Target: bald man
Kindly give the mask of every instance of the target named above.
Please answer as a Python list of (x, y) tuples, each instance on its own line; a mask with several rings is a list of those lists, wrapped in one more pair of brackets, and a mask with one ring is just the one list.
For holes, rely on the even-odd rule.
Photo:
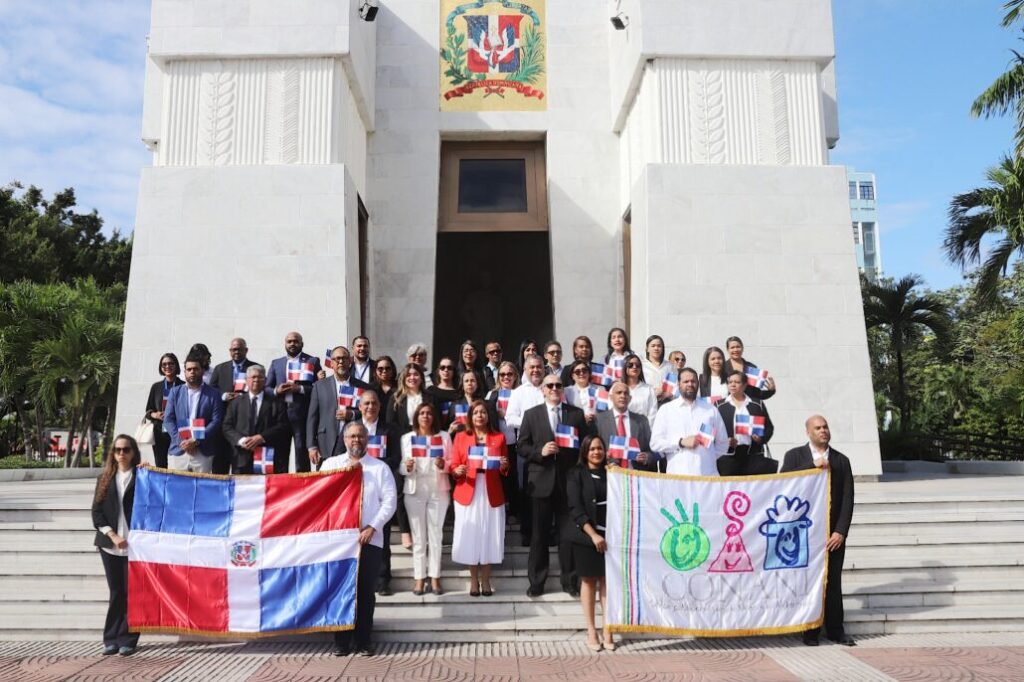
[(319, 374), (321, 367), (320, 359), (303, 352), (304, 343), (302, 335), (296, 331), (290, 331), (284, 339), (285, 356), (272, 360), (267, 376), (267, 388), (286, 403), (288, 419), (292, 432), (292, 439), (295, 451), (295, 467), (292, 471), (305, 472), (311, 471), (306, 440), (306, 424), (314, 381), (289, 381), (287, 377), (287, 365), (289, 361), (298, 361), (302, 363), (313, 363), (315, 373)]
[[(248, 347), (245, 338), (237, 337), (231, 340), (228, 350), (230, 360), (216, 365), (212, 371), (209, 383), (220, 394), (225, 413), (229, 404), (238, 396), (243, 394), (246, 390), (246, 373), (248, 368), (257, 364), (247, 358)], [(229, 474), (235, 444), (226, 441), (222, 438), (221, 446), (215, 457), (213, 465), (213, 472), (219, 474)]]
[[(824, 618), (827, 637), (834, 642), (848, 646), (855, 646), (855, 641), (845, 633), (841, 578), (846, 546), (845, 542), (851, 522), (854, 503), (854, 484), (851, 466), (848, 457), (830, 447), (831, 434), (827, 421), (822, 415), (814, 415), (806, 420), (805, 425), (808, 441), (806, 445), (790, 450), (785, 454), (781, 472), (808, 470), (816, 467), (831, 470), (830, 536), (826, 544), (826, 551), (830, 552), (829, 556)], [(804, 632), (804, 643), (809, 646), (817, 646), (821, 628), (815, 628)]]

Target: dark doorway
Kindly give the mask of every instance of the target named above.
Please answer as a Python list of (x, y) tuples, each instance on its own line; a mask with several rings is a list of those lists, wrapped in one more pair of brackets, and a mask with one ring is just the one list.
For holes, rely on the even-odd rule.
[(519, 342), (530, 337), (540, 344), (553, 337), (552, 286), (549, 233), (545, 232), (471, 232), (438, 234), (437, 251), (433, 347), (430, 356), (435, 361), (444, 354), (456, 354), (463, 339), (471, 338), (477, 342), (482, 355), (483, 345), (497, 336), (502, 344), (505, 359), (516, 361)]

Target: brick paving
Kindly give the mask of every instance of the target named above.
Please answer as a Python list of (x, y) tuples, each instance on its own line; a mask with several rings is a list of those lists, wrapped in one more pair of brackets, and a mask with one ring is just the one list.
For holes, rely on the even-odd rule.
[(0, 642), (0, 680), (44, 682), (126, 680), (176, 681), (180, 680), (270, 682), (284, 681), (315, 682), (332, 680), (367, 681), (484, 681), (488, 682), (537, 681), (674, 680), (720, 682), (755, 680), (762, 682), (813, 680), (873, 681), (966, 680), (1024, 680), (1024, 643), (1019, 633), (892, 635), (859, 638), (859, 647), (849, 648), (826, 644), (814, 649), (802, 646), (797, 637), (753, 638), (723, 640), (637, 640), (624, 643), (614, 652), (591, 653), (581, 642), (530, 642), (478, 644), (384, 644), (373, 658), (333, 658), (327, 641), (219, 643), (143, 641), (138, 653), (131, 658), (100, 656), (100, 644), (81, 642)]

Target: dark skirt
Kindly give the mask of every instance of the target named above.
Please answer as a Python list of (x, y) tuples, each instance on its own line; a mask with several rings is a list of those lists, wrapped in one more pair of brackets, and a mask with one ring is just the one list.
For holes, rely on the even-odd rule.
[(605, 575), (605, 555), (597, 551), (593, 544), (585, 545), (577, 543), (572, 543), (572, 551), (576, 572), (580, 578), (603, 578)]

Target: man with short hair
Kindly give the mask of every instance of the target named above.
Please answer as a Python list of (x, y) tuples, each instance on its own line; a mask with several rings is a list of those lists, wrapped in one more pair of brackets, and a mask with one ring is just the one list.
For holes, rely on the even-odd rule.
[[(332, 351), (332, 360), (334, 364), (334, 374), (317, 381), (313, 387), (306, 427), (306, 438), (309, 460), (314, 467), (325, 459), (336, 455), (342, 452), (341, 430), (343, 425), (348, 422), (362, 419), (358, 409), (358, 401), (355, 397), (360, 390), (364, 396), (368, 392), (376, 392), (371, 385), (351, 377), (351, 354), (345, 346), (336, 346)], [(343, 405), (340, 399), (346, 393), (350, 396), (347, 405)]]
[(678, 381), (680, 398), (663, 405), (658, 412), (651, 439), (651, 448), (667, 458), (666, 472), (672, 474), (718, 476), (717, 459), (728, 451), (728, 435), (718, 410), (709, 402), (698, 398), (698, 374), (691, 368), (684, 368), (679, 374)]
[[(275, 395), (285, 401), (295, 452), (295, 472), (309, 472), (310, 466), (306, 437), (306, 424), (314, 380), (288, 380), (288, 362), (300, 365), (312, 363), (313, 367), (314, 377), (321, 371), (320, 359), (303, 352), (304, 343), (302, 335), (296, 331), (291, 331), (284, 338), (285, 356), (274, 359), (271, 363), (267, 378), (267, 388), (273, 391)], [(285, 453), (281, 471), (289, 470), (288, 463), (289, 457)]]
[(204, 369), (199, 355), (188, 355), (184, 365), (184, 375), (185, 383), (174, 387), (169, 392), (164, 417), (164, 427), (171, 439), (168, 455), (168, 469), (212, 473), (215, 455), (221, 450), (221, 431), (223, 416), (223, 403), (216, 389), (203, 382)]
[[(805, 428), (808, 438), (808, 444), (789, 450), (784, 457), (781, 472), (797, 471), (818, 468), (831, 470), (830, 487), (830, 533), (825, 549), (829, 552), (824, 612), (826, 635), (831, 641), (847, 646), (855, 646), (857, 642), (845, 633), (841, 577), (845, 554), (846, 541), (851, 523), (854, 504), (854, 482), (850, 461), (844, 454), (830, 448), (831, 434), (827, 421), (822, 415), (813, 415), (805, 421)], [(817, 646), (821, 627), (804, 631), (803, 640), (807, 646)]]
[(545, 363), (544, 370), (546, 375), (552, 374), (561, 378), (561, 374), (563, 370), (561, 362), (562, 358), (562, 348), (560, 343), (554, 339), (546, 343), (544, 347), (544, 357)]
[(487, 362), (483, 372), (487, 391), (492, 390), (497, 384), (498, 372), (503, 356), (501, 342), (492, 340), (486, 343), (485, 350), (485, 354)]
[(395, 480), (387, 462), (366, 456), (367, 444), (367, 429), (359, 420), (346, 423), (344, 432), (345, 454), (327, 458), (320, 471), (330, 471), (359, 465), (362, 470), (361, 528), (359, 534), (360, 549), (356, 609), (354, 629), (334, 633), (335, 656), (347, 656), (354, 651), (359, 655), (370, 656), (374, 653), (371, 642), (376, 597), (375, 590), (380, 575), (383, 551), (383, 529), (396, 510), (396, 493)]
[[(615, 381), (609, 390), (611, 409), (597, 413), (594, 422), (597, 432), (609, 450), (609, 460), (625, 468), (633, 468), (650, 471), (658, 471), (658, 459), (656, 454), (651, 452), (650, 442), (651, 436), (651, 428), (647, 417), (628, 409), (631, 397), (629, 388), (623, 381)], [(615, 462), (610, 449), (611, 437), (623, 437), (627, 439), (627, 446), (630, 439), (636, 439), (640, 452), (635, 460)]]
[[(257, 363), (247, 358), (247, 344), (244, 338), (238, 337), (232, 339), (229, 345), (229, 360), (215, 366), (210, 377), (209, 384), (219, 392), (224, 403), (225, 415), (228, 407), (233, 399), (245, 393), (246, 389), (246, 370)], [(233, 443), (225, 440), (224, 445), (214, 459), (214, 473), (221, 474), (227, 474), (232, 464)]]
[[(544, 375), (543, 362), (539, 356), (531, 355), (524, 362), (525, 381), (511, 392), (505, 414), (506, 425), (518, 436), (524, 413), (529, 409), (544, 402), (544, 395), (541, 385)], [(532, 502), (526, 492), (528, 475), (527, 458), (517, 449), (516, 458), (516, 474), (520, 496), (518, 507), (522, 514), (519, 518), (520, 524), (521, 544), (527, 547), (532, 540)]]
[(228, 403), (223, 424), (223, 432), (227, 442), (231, 444), (233, 452), (232, 471), (237, 474), (250, 474), (257, 473), (253, 463), (256, 449), (263, 448), (262, 473), (279, 473), (287, 471), (287, 462), (290, 428), (285, 407), (266, 387), (265, 369), (260, 365), (254, 363), (246, 371), (246, 392)]
[(374, 365), (375, 361), (370, 357), (370, 342), (368, 337), (360, 335), (352, 339), (352, 355), (353, 359), (352, 372), (353, 378), (366, 383), (375, 383), (376, 379), (374, 369)]
[[(549, 566), (549, 536), (554, 520), (556, 531), (569, 523), (566, 490), (566, 472), (579, 461), (579, 449), (582, 438), (590, 432), (582, 410), (563, 401), (563, 386), (558, 375), (548, 375), (542, 380), (543, 402), (527, 410), (522, 419), (517, 448), (518, 454), (528, 461), (527, 492), (532, 502), (532, 533), (528, 561), (529, 588), (526, 595), (534, 598), (543, 594)], [(560, 534), (558, 545), (562, 590), (571, 596), (579, 597), (578, 579), (573, 569), (571, 542), (566, 534)], [(567, 427), (568, 434), (559, 434), (560, 427)]]

